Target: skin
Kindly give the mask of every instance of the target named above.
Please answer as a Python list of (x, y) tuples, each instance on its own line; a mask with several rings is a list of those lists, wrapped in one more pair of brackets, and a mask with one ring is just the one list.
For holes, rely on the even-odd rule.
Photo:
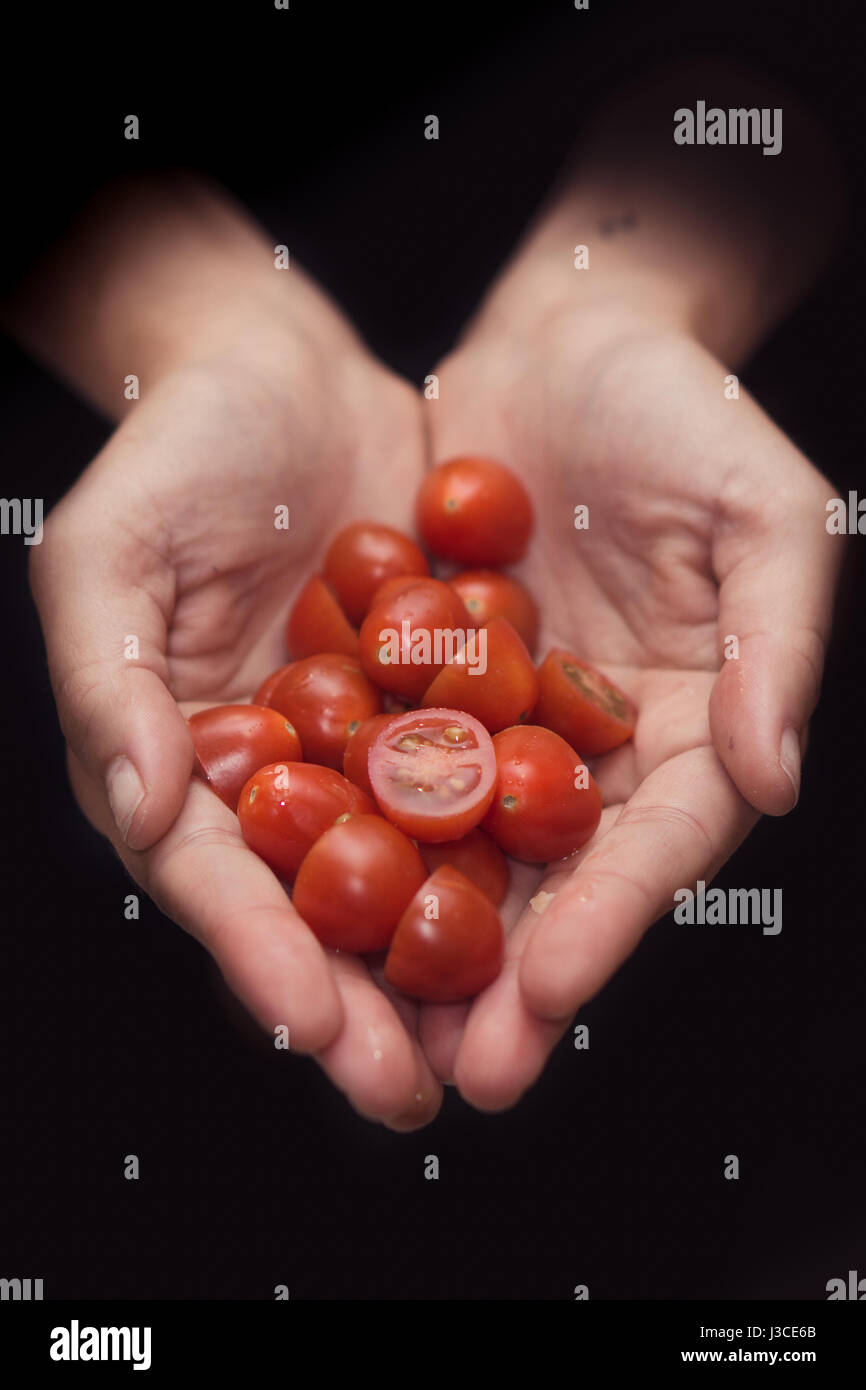
[[(817, 697), (840, 549), (824, 528), (824, 503), (833, 490), (740, 387), (739, 401), (724, 399), (724, 379), (801, 296), (830, 252), (839, 215), (831, 161), (807, 118), (756, 81), (707, 69), (615, 97), (439, 374), (440, 400), (426, 404), (374, 360), (337, 310), (301, 271), (275, 272), (272, 247), (222, 195), (183, 175), (107, 189), (2, 311), (5, 328), (120, 425), (46, 524), (43, 544), (32, 549), (32, 578), (75, 790), (87, 815), (109, 838), (138, 882), (212, 953), (230, 985), (266, 1030), (288, 1023), (293, 1049), (312, 1054), (358, 1111), (403, 1131), (433, 1119), (446, 1080), (481, 1110), (508, 1107), (533, 1083), (576, 1009), (601, 987), (680, 888), (715, 873), (762, 813), (785, 814), (796, 802), (808, 718)], [(289, 604), (341, 524), (364, 515), (407, 528), (416, 485), (428, 460), (428, 438), (436, 459), (473, 451), (503, 458), (522, 474), (537, 506), (537, 535), (519, 574), (542, 604), (541, 646), (568, 645), (623, 686), (641, 709), (635, 741), (594, 765), (607, 805), (598, 836), (571, 862), (549, 868), (542, 884), (553, 896), (542, 916), (527, 905), (540, 883), (537, 869), (516, 865), (503, 916), (511, 928), (504, 974), (471, 1005), (413, 1006), (358, 960), (322, 951), (265, 865), (243, 845), (234, 815), (189, 774), (193, 750), (181, 712), (249, 697), (265, 674), (283, 661), (282, 630)], [(670, 114), (694, 91), (717, 105), (785, 105), (785, 155), (770, 160), (749, 149), (678, 149), (674, 158)], [(123, 378), (134, 370), (143, 382), (140, 402), (123, 400)], [(577, 534), (570, 520), (577, 503), (590, 506), (590, 530)], [(573, 269), (575, 244), (591, 245), (592, 271)], [(273, 506), (291, 506), (292, 529), (274, 530)], [(722, 638), (739, 636), (739, 660), (722, 662)], [(139, 660), (123, 659), (127, 634), (139, 637)]]

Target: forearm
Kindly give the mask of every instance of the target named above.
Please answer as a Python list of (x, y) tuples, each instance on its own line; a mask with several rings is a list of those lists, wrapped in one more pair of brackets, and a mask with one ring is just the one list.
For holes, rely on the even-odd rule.
[[(480, 312), (472, 331), (502, 332), (518, 316), (538, 319), (571, 303), (585, 307), (596, 305), (644, 315), (689, 332), (728, 362), (745, 357), (801, 296), (825, 264), (838, 239), (842, 213), (840, 182), (833, 156), (817, 126), (790, 96), (765, 79), (728, 68), (701, 64), (654, 77), (614, 96), (592, 122), (562, 178)], [(700, 99), (710, 108), (781, 108), (782, 150), (769, 156), (754, 144), (676, 144), (674, 112), (695, 107)], [(575, 267), (575, 249), (587, 247), (588, 268)]]
[(317, 347), (358, 346), (352, 331), (322, 293), (294, 265), (286, 272), (275, 267), (274, 247), (226, 194), (189, 174), (165, 174), (132, 179), (104, 187), (76, 218), (67, 235), (42, 258), (0, 309), (0, 321), (8, 333), (114, 419), (129, 406), (123, 391), (126, 376), (138, 376), (142, 391), (179, 364), (206, 359), (241, 344), (265, 360), (269, 352), (284, 351), (286, 323)]

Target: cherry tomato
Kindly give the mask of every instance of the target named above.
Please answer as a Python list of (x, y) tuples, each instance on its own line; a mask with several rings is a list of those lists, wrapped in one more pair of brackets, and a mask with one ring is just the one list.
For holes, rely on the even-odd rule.
[(462, 873), (472, 882), (498, 907), (507, 893), (510, 877), (507, 860), (495, 842), (481, 829), (475, 828), (458, 840), (436, 844), (420, 843), (419, 850), (430, 874), (443, 865), (448, 865)]
[(477, 457), (459, 457), (439, 465), (427, 474), (419, 489), (416, 505), (417, 528), (424, 544), (437, 556), (473, 567), (497, 566), (518, 561), (526, 551), (533, 525), (533, 509), (528, 493), (517, 476), (501, 463)]
[(240, 794), (237, 811), (245, 841), (283, 881), (291, 882), (305, 856), (318, 838), (346, 814), (375, 814), (376, 806), (364, 792), (332, 769), (305, 763), (283, 762), (260, 768), (247, 782)]
[(285, 674), (294, 663), (289, 663), (281, 666), (265, 678), (253, 697), (253, 704), (266, 707), (271, 707), (271, 694)]
[(272, 709), (249, 705), (223, 705), (198, 712), (188, 719), (196, 754), (194, 770), (234, 812), (245, 781), (259, 768), (279, 760), (293, 762), (302, 760), (301, 742), (295, 729), (285, 716)]
[(386, 579), (376, 589), (371, 600), (370, 609), (382, 602), (387, 602), (403, 593), (415, 584), (421, 581), (425, 577), (416, 575), (398, 575)]
[(382, 710), (381, 697), (363, 673), (357, 659), (334, 653), (325, 653), (292, 663), (271, 692), (270, 703), (290, 720), (297, 730), (308, 761), (337, 769), (341, 768), (346, 742), (356, 725)]
[(538, 607), (528, 590), (513, 577), (496, 570), (471, 570), (457, 574), (448, 581), (460, 596), (476, 626), (483, 626), (494, 618), (502, 617), (508, 620), (516, 630), (530, 652), (534, 652), (537, 641), (539, 621)]
[(494, 733), (527, 719), (533, 710), (538, 694), (538, 678), (527, 649), (512, 625), (505, 618), (495, 618), (485, 626), (453, 661), (443, 667), (425, 693), (421, 702), (422, 706), (460, 709), (480, 720), (490, 732)]
[(589, 840), (598, 825), (602, 808), (601, 794), (584, 763), (566, 742), (551, 730), (533, 725), (512, 727), (497, 734), (493, 740), (497, 766), (496, 792), (483, 825), (507, 854), (524, 861), (546, 863), (573, 853)]
[(357, 635), (330, 589), (320, 577), (314, 575), (303, 588), (296, 599), (289, 616), (286, 629), (286, 646), (291, 657), (299, 659), (324, 652), (345, 654), (357, 657), (359, 648)]
[(373, 607), (362, 624), (360, 632), (361, 662), (368, 677), (383, 689), (411, 700), (418, 700), (441, 668), (460, 646), (460, 639), (472, 625), (461, 599), (447, 583), (429, 578), (418, 582), (402, 592)]
[(418, 850), (402, 832), (378, 815), (354, 815), (326, 831), (311, 848), (297, 874), (292, 903), (323, 944), (332, 948), (361, 953), (386, 949), (403, 912), (426, 877), (426, 870)]
[(475, 995), (492, 982), (500, 972), (504, 954), (504, 933), (496, 908), (466, 876), (447, 864), (437, 869), (418, 890), (400, 918), (385, 963), (385, 978), (393, 986), (417, 998), (440, 1003), (452, 1002)]
[(325, 557), (323, 577), (332, 588), (350, 621), (359, 624), (366, 614), (376, 589), (386, 579), (392, 576), (429, 574), (429, 565), (419, 547), (407, 536), (391, 527), (368, 521), (358, 521), (343, 528), (332, 541)]
[(374, 796), (369, 777), (367, 762), (369, 751), (376, 737), (385, 724), (389, 723), (393, 715), (389, 713), (383, 713), (364, 720), (350, 736), (346, 745), (343, 758), (343, 775), (370, 796)]
[(492, 800), (496, 778), (496, 761), (490, 736), (479, 721), (454, 709), (435, 709), (395, 715), (376, 737), (368, 755), (368, 771), (376, 800), (386, 817), (406, 833), (424, 841), (439, 842), (461, 838), (481, 820)]
[(637, 713), (630, 700), (620, 689), (598, 672), (565, 649), (553, 648), (539, 668), (539, 697), (534, 716), (536, 722), (553, 730), (586, 756), (601, 755), (619, 746), (633, 735)]

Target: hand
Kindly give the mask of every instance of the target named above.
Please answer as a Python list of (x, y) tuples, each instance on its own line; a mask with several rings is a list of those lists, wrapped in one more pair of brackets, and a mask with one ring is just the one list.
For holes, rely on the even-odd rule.
[[(360, 513), (405, 526), (424, 461), (419, 402), (411, 388), (372, 362), (348, 327), (331, 322), (324, 307), (311, 334), (300, 332), (287, 314), (264, 315), (212, 358), (172, 367), (143, 397), (46, 523), (43, 544), (33, 550), (32, 578), (76, 794), (92, 822), (109, 837), (134, 877), (168, 914), (209, 949), (231, 987), (266, 1029), (288, 1025), (291, 1050), (313, 1054), (358, 1110), (404, 1129), (427, 1121), (440, 1105), (441, 1090), (415, 1038), (415, 1009), (389, 1001), (360, 960), (324, 950), (296, 913), (276, 877), (244, 844), (236, 817), (198, 780), (189, 781), (193, 747), (181, 708), (248, 700), (263, 677), (285, 660), (283, 629), (292, 594), (309, 576), (337, 526)], [(290, 508), (289, 530), (274, 529), (274, 508)], [(131, 638), (139, 644), (134, 660), (126, 658)]]
[[(472, 452), (503, 459), (523, 478), (536, 504), (536, 535), (519, 573), (541, 604), (541, 648), (563, 645), (603, 670), (633, 698), (640, 712), (634, 741), (594, 762), (606, 807), (598, 833), (580, 853), (538, 874), (522, 866), (505, 909), (511, 926), (504, 972), (472, 1005), (422, 1008), (420, 1037), (435, 1071), (481, 1109), (507, 1108), (534, 1081), (575, 1011), (602, 987), (656, 919), (674, 906), (674, 890), (710, 880), (752, 827), (759, 812), (785, 814), (797, 801), (807, 722), (817, 700), (839, 554), (838, 539), (827, 535), (825, 501), (833, 491), (741, 388), (739, 399), (725, 399), (726, 368), (685, 332), (613, 302), (547, 312), (534, 326), (530, 314), (509, 333), (478, 331), (440, 368), (440, 398), (428, 405), (434, 460)], [(538, 886), (554, 895), (541, 916), (526, 904)], [(589, 530), (574, 530), (574, 508), (589, 507)], [(724, 660), (727, 637), (738, 639), (738, 658)]]

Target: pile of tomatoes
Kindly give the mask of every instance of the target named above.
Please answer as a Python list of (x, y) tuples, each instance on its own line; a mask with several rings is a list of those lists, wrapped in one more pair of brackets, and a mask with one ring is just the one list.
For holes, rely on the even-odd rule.
[(290, 662), (267, 676), (250, 705), (217, 706), (189, 719), (196, 752), (196, 771), (237, 814), (245, 841), (292, 890), (293, 905), (326, 947), (361, 953), (386, 952), (385, 979), (415, 998), (444, 1002), (472, 996), (489, 984), (501, 970), (505, 938), (497, 909), (509, 886), (507, 858), (544, 864), (575, 852), (594, 834), (602, 809), (601, 795), (583, 760), (623, 744), (634, 730), (635, 710), (622, 692), (572, 653), (556, 647), (534, 666), (539, 610), (525, 587), (498, 567), (521, 560), (534, 526), (531, 500), (519, 479), (500, 462), (460, 457), (429, 472), (418, 494), (416, 526), (426, 550), (459, 571), (447, 580), (431, 577), (426, 555), (410, 537), (384, 525), (359, 520), (339, 532), (325, 555), (322, 573), (311, 578), (294, 601), (285, 630)]

